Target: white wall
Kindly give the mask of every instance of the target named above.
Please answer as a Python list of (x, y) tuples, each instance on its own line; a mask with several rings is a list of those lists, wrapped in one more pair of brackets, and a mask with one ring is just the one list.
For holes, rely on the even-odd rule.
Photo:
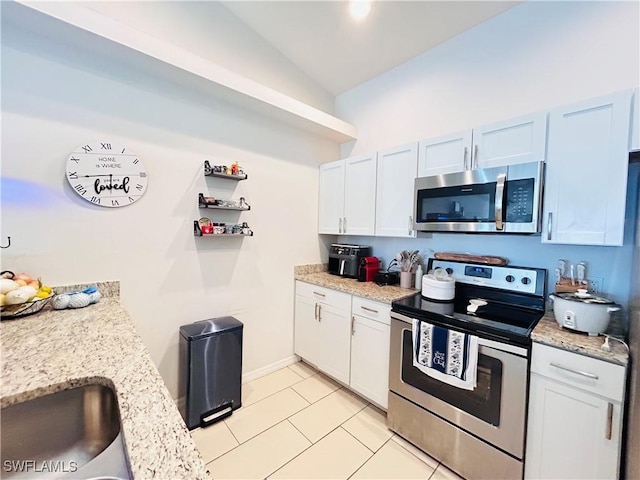
[(385, 73), (337, 97), (335, 114), (358, 127), (358, 140), (343, 145), (341, 153), (344, 157), (449, 133), (624, 89), (637, 87), (640, 83), (640, 2), (560, 2), (530, 1), (510, 10)]
[(237, 74), (242, 75), (328, 113), (333, 113), (334, 97), (307, 75), (297, 68), (292, 62), (239, 19), (222, 4), (216, 1), (129, 1), (85, 2), (84, 6), (95, 10), (146, 33), (174, 44), (228, 69)]
[[(527, 2), (336, 98), (336, 115), (355, 125), (359, 131), (358, 140), (341, 145), (341, 154), (343, 158), (477, 126), (624, 89), (637, 87), (640, 82), (640, 4), (636, 2)], [(635, 220), (635, 203), (631, 202), (627, 217), (624, 247), (601, 247), (542, 245), (539, 236), (492, 236), (452, 234), (439, 234), (414, 240), (342, 237), (341, 240), (373, 245), (375, 254), (389, 259), (397, 250), (410, 249), (465, 252), (506, 256), (514, 264), (542, 267), (553, 271), (560, 257), (573, 262), (588, 261), (593, 276), (604, 278), (603, 292), (624, 304), (628, 301), (630, 268)], [(630, 189), (637, 191), (637, 180), (630, 179)]]
[[(244, 323), (244, 374), (250, 373), (293, 356), (293, 265), (320, 262), (327, 251), (316, 233), (317, 215), (318, 164), (338, 157), (338, 145), (269, 119), (265, 119), (214, 98), (208, 98), (78, 48), (69, 47), (4, 25), (2, 32), (2, 219), (2, 241), (11, 235), (11, 248), (2, 251), (1, 269), (30, 272), (52, 285), (111, 280), (121, 281), (121, 301), (130, 314), (173, 396), (177, 396), (178, 326), (210, 317), (233, 315)], [(67, 156), (80, 145), (105, 139), (126, 145), (138, 154), (149, 174), (149, 186), (144, 197), (132, 205), (118, 209), (98, 208), (75, 195), (64, 178)], [(194, 238), (192, 223), (202, 215), (229, 221), (247, 221), (256, 234), (250, 238)], [(201, 211), (196, 207), (198, 192), (236, 198), (244, 195), (253, 208), (248, 213)], [(237, 160), (249, 175), (248, 181), (227, 183), (203, 176), (203, 159), (227, 165)]]

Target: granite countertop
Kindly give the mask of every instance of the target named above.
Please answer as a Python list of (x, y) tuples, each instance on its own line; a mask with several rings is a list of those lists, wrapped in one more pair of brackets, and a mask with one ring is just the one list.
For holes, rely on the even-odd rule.
[(373, 282), (360, 282), (355, 279), (352, 279), (330, 274), (326, 272), (325, 266), (321, 265), (304, 265), (294, 267), (294, 278), (297, 280), (332, 289), (350, 294), (375, 300), (384, 303), (391, 303), (392, 301), (411, 296), (419, 291), (415, 289), (408, 289), (390, 285), (380, 286)]
[(629, 360), (629, 356), (627, 348), (619, 342), (610, 340), (611, 351), (606, 352), (601, 349), (604, 340), (604, 336), (590, 336), (585, 333), (573, 332), (560, 326), (555, 319), (553, 311), (548, 311), (533, 330), (531, 337), (534, 342), (540, 343), (581, 354), (624, 366), (628, 364)]
[[(95, 304), (76, 310), (53, 310), (49, 304), (38, 314), (13, 320), (4, 320), (0, 325), (0, 340), (2, 347), (2, 358), (0, 378), (0, 406), (6, 406), (76, 386), (92, 383), (98, 383), (111, 387), (116, 393), (121, 415), (124, 440), (133, 477), (137, 479), (157, 478), (162, 479), (208, 479), (204, 463), (161, 377), (127, 313), (120, 304), (117, 297), (106, 296)], [(106, 294), (99, 284), (100, 292)]]
[[(533, 341), (625, 366), (629, 363), (629, 357), (628, 350), (620, 342), (610, 341), (611, 351), (606, 352), (601, 349), (604, 340), (602, 336), (592, 337), (585, 333), (573, 332), (559, 326), (554, 317), (553, 311), (549, 310), (534, 329), (531, 336)], [(295, 266), (294, 275), (295, 279), (362, 297), (370, 298), (384, 303), (388, 303), (415, 294), (418, 290), (401, 288), (397, 286), (379, 286), (372, 282), (359, 282), (355, 280), (328, 274), (324, 264)]]

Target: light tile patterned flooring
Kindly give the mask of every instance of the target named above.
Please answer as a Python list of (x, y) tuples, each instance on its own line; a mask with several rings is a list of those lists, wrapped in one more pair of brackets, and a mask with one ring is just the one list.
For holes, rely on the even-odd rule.
[(213, 479), (387, 479), (460, 480), (459, 476), (387, 429), (383, 412), (304, 363), (299, 362), (243, 385), (243, 406), (226, 419), (206, 428), (193, 430), (192, 434)]

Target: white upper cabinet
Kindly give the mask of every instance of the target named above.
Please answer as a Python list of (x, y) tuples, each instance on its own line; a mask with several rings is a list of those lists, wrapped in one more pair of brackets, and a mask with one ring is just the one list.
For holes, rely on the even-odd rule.
[(342, 233), (342, 223), (344, 215), (345, 181), (345, 167), (344, 160), (341, 160), (320, 165), (319, 182), (319, 233), (332, 234), (338, 234)]
[(630, 146), (630, 150), (640, 150), (640, 89), (636, 89), (634, 93), (633, 109), (632, 116), (631, 131)]
[(549, 130), (542, 241), (552, 243), (622, 246), (623, 239), (626, 192), (632, 91), (624, 91), (552, 110), (549, 119)]
[(460, 172), (466, 170), (495, 167), (537, 161), (544, 161), (546, 148), (547, 122), (547, 112), (539, 112), (524, 116), (440, 137), (423, 140), (419, 144), (418, 177)]
[(353, 157), (345, 160), (345, 202), (343, 224), (343, 233), (353, 235), (373, 235), (375, 230), (376, 184), (377, 154)]
[(423, 140), (419, 142), (418, 177), (422, 177), (436, 175), (459, 172), (471, 168), (471, 158), (472, 130), (466, 130), (464, 131), (444, 136)]
[(409, 237), (415, 237), (416, 233), (413, 229), (413, 211), (414, 181), (417, 172), (418, 150), (418, 142), (378, 152), (377, 169), (377, 179), (375, 236)]
[(376, 182), (377, 154), (364, 155), (336, 161), (320, 165), (319, 194), (319, 233), (332, 234), (373, 235), (375, 226)]
[(545, 160), (545, 155), (547, 128), (547, 112), (539, 112), (505, 121), (473, 129), (473, 145), (471, 169), (486, 168)]

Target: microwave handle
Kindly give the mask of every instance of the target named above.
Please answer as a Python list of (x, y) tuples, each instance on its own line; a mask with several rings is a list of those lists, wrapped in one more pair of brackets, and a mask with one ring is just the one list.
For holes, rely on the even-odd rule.
[(504, 204), (504, 191), (506, 179), (506, 173), (500, 173), (497, 178), (495, 201), (495, 222), (496, 230), (501, 231), (505, 228), (503, 224), (504, 220), (503, 216), (504, 212), (503, 206)]

